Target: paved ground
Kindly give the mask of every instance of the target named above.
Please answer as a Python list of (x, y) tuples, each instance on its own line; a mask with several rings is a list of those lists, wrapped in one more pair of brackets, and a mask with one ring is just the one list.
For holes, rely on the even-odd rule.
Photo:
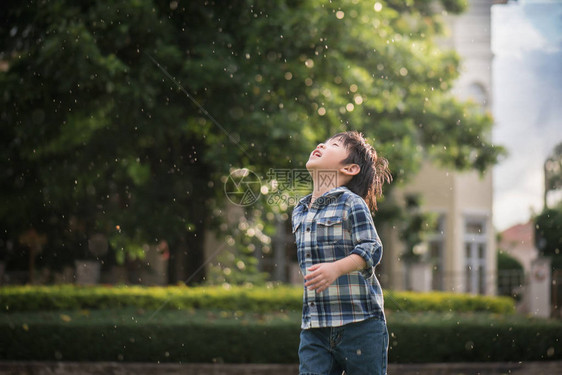
[[(298, 373), (298, 366), (294, 365), (256, 364), (241, 365), (219, 364), (167, 364), (145, 363), (87, 362), (83, 363), (73, 362), (0, 362), (0, 375), (150, 375), (158, 374), (169, 375), (183, 375), (187, 374), (202, 375), (289, 375)], [(388, 375), (507, 375), (511, 374), (520, 375), (562, 375), (562, 361), (551, 361), (549, 362), (506, 363), (468, 363), (404, 365), (390, 364)]]

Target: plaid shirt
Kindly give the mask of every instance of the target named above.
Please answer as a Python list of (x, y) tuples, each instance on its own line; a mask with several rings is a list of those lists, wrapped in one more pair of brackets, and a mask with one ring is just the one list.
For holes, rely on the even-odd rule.
[(315, 201), (309, 209), (311, 195), (303, 197), (294, 209), (292, 217), (292, 227), (296, 239), (298, 260), (302, 274), (306, 275), (307, 269), (314, 264), (339, 260), (353, 254), (361, 255), (367, 265), (365, 269), (340, 276), (334, 283), (321, 293), (304, 288), (302, 320), (301, 328), (334, 327), (375, 317), (385, 321), (382, 289), (374, 273), (375, 266), (380, 262), (382, 255), (382, 245), (378, 236), (369, 210), (364, 200), (343, 186), (331, 190)]

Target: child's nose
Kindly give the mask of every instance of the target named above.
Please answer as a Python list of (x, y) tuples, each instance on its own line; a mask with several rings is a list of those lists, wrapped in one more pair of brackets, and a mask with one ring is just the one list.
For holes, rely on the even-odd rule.
[(326, 147), (324, 143), (321, 143), (317, 145), (317, 148), (324, 149)]

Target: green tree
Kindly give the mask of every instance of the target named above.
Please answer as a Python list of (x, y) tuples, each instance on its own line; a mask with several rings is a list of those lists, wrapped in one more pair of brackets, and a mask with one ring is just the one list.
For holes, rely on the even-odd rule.
[(548, 156), (544, 163), (544, 176), (545, 180), (544, 189), (544, 209), (548, 208), (547, 203), (548, 192), (562, 189), (562, 142), (555, 146), (550, 156)]
[(499, 250), (497, 253), (497, 265), (498, 271), (511, 271), (509, 270), (524, 271), (522, 264), (515, 258), (506, 252), (505, 251)]
[(437, 223), (437, 218), (434, 213), (420, 211), (422, 200), (419, 194), (410, 194), (405, 197), (405, 209), (403, 213), (404, 217), (399, 220), (403, 223), (403, 228), (401, 228), (401, 237), (406, 249), (400, 258), (408, 262), (415, 262), (420, 260), (421, 254), (416, 249), (416, 247), (423, 244), (427, 233), (435, 231)]
[[(551, 259), (551, 268), (553, 272), (556, 271), (562, 270), (562, 201), (557, 206), (543, 210), (534, 220), (535, 224), (535, 236), (536, 246), (541, 254)], [(559, 290), (557, 299), (558, 298), (562, 297)]]
[(562, 204), (557, 205), (559, 206), (549, 209), (547, 209), (540, 213), (535, 219), (535, 237), (536, 245), (540, 252), (545, 256), (552, 256), (556, 257), (561, 255), (562, 247)]
[[(375, 4), (354, 0), (333, 2), (316, 0), (275, 2), (243, 0), (224, 3), (133, 0), (76, 2), (57, 0), (4, 3), (0, 26), (1, 144), (0, 186), (3, 203), (0, 213), (3, 243), (17, 243), (18, 235), (32, 228), (49, 236), (41, 257), (57, 264), (76, 256), (93, 233), (106, 233), (118, 254), (142, 255), (141, 245), (166, 240), (170, 247), (170, 283), (183, 279), (202, 281), (203, 273), (193, 277), (203, 264), (203, 245), (207, 228), (220, 228), (224, 197), (222, 180), (233, 168), (246, 167), (264, 177), (270, 168), (302, 168), (306, 156), (315, 143), (338, 131), (353, 128), (364, 132), (390, 161), (396, 177), (404, 180), (418, 169), (421, 158), (428, 156), (452, 168), (486, 170), (503, 151), (486, 138), (492, 124), (491, 117), (470, 104), (457, 102), (448, 91), (458, 75), (458, 57), (454, 52), (440, 50), (433, 39), (443, 31), (442, 12), (461, 12), (467, 4), (462, 0), (442, 0), (442, 10), (429, 1), (380, 1)], [(176, 270), (180, 259), (184, 270)]]
[(562, 143), (559, 143), (553, 150), (544, 163), (545, 184), (544, 199), (544, 210), (534, 219), (535, 225), (535, 239), (536, 245), (543, 256), (552, 257), (552, 269), (562, 269), (562, 202), (558, 202), (554, 207), (549, 208), (547, 205), (547, 198), (548, 192), (560, 189), (562, 186)]
[(499, 249), (497, 252), (497, 286), (498, 294), (512, 297), (518, 300), (521, 298), (521, 289), (525, 281), (524, 267), (518, 260), (503, 250)]

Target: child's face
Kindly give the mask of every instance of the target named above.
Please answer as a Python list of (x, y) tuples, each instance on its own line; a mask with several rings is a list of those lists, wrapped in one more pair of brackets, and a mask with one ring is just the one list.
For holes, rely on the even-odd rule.
[(320, 143), (310, 155), (305, 167), (309, 170), (333, 170), (338, 169), (344, 166), (343, 161), (348, 157), (348, 152), (342, 141), (334, 138), (330, 138), (324, 143)]

